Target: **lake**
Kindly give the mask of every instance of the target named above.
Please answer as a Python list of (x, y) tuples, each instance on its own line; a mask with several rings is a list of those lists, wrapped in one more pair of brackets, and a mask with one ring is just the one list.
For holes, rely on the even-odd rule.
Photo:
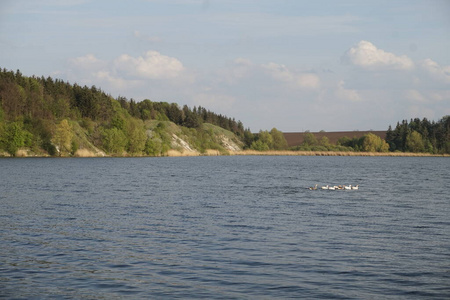
[[(218, 157), (143, 158), (0, 158), (0, 298), (115, 299), (125, 298), (262, 299), (304, 298), (327, 299), (450, 299), (450, 159), (439, 157), (342, 157), (224, 156)], [(359, 185), (359, 190), (308, 190), (313, 185)]]

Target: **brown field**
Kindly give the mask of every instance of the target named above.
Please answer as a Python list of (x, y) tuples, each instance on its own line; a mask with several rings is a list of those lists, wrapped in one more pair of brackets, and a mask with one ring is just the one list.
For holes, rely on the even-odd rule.
[(353, 152), (345, 151), (341, 152), (333, 151), (276, 151), (264, 151), (246, 150), (241, 151), (236, 151), (228, 153), (231, 155), (244, 155), (265, 156), (369, 156), (402, 157), (450, 157), (450, 154), (440, 154), (420, 153), (398, 152), (388, 152), (384, 153), (378, 152)]
[[(339, 139), (343, 137), (347, 137), (351, 139), (355, 137), (359, 138), (369, 133), (374, 134), (385, 140), (386, 135), (386, 131), (343, 131), (341, 132), (310, 132), (319, 140), (325, 136), (328, 138), (331, 144), (335, 144)], [(291, 133), (283, 133), (287, 141), (289, 147), (296, 146), (300, 146), (303, 141), (304, 136), (305, 132), (293, 132)]]

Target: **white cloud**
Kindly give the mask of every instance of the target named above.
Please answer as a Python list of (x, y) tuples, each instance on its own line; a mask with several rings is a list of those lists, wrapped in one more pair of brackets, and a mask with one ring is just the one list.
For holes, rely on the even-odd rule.
[(315, 89), (319, 88), (320, 84), (320, 80), (318, 76), (316, 74), (308, 73), (305, 73), (297, 75), (296, 82), (297, 80), (297, 85), (301, 87), (302, 88), (308, 88)]
[(115, 59), (113, 63), (117, 73), (122, 73), (127, 76), (131, 76), (132, 78), (161, 79), (168, 79), (178, 77), (184, 69), (183, 64), (178, 59), (163, 55), (156, 51), (147, 51), (144, 55), (145, 56), (133, 57), (127, 54), (124, 54)]
[(339, 99), (353, 101), (351, 102), (356, 102), (361, 100), (361, 98), (357, 91), (353, 89), (347, 89), (344, 87), (345, 83), (342, 79), (338, 84), (337, 90), (335, 92), (335, 96), (339, 98)]
[(356, 65), (365, 69), (374, 70), (410, 70), (414, 68), (414, 64), (412, 60), (405, 55), (399, 56), (396, 55), (377, 48), (376, 46), (369, 42), (363, 40), (358, 43), (358, 45), (353, 47), (348, 50), (344, 56), (344, 61), (350, 62), (351, 64)]
[(420, 63), (420, 65), (432, 78), (440, 81), (444, 83), (449, 83), (450, 85), (450, 66), (440, 66), (439, 64), (434, 61), (430, 59), (426, 59)]
[(293, 87), (305, 89), (315, 89), (319, 88), (320, 84), (320, 79), (316, 74), (310, 73), (297, 73), (289, 70), (285, 65), (281, 64), (272, 63), (267, 64), (262, 66), (274, 79), (287, 83)]
[(237, 58), (230, 64), (225, 68), (218, 71), (218, 75), (215, 76), (217, 81), (224, 81), (228, 84), (235, 84), (240, 80), (246, 77), (250, 76), (250, 73), (255, 66), (253, 64), (250, 60), (242, 58)]
[(106, 71), (98, 71), (93, 74), (93, 77), (100, 82), (106, 82), (115, 89), (119, 90), (138, 86), (142, 83), (138, 80), (128, 80), (112, 75), (110, 72)]
[(86, 55), (70, 59), (69, 60), (69, 64), (73, 67), (80, 69), (94, 71), (105, 67), (106, 66), (105, 62), (99, 59), (92, 54), (86, 54)]

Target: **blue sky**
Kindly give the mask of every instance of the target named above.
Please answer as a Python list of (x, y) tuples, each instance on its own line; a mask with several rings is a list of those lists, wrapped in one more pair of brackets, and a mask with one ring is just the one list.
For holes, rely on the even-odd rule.
[(95, 85), (115, 97), (120, 95), (140, 101), (145, 100), (175, 102), (181, 105), (200, 106), (240, 120), (253, 131), (276, 129), (284, 131), (301, 131), (384, 130), (402, 120), (416, 117), (437, 120), (450, 113), (450, 1), (389, 1), (215, 0), (63, 0), (0, 0), (0, 67), (13, 70), (20, 69), (24, 75), (50, 76), (87, 86)]

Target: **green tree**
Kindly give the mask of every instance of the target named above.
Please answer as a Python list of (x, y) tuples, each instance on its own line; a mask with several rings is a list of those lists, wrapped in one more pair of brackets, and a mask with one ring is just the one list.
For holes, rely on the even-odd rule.
[(259, 151), (266, 151), (272, 149), (273, 145), (273, 138), (271, 134), (267, 131), (264, 131), (260, 130), (255, 141), (251, 143), (251, 149)]
[(158, 156), (162, 155), (163, 148), (163, 144), (162, 139), (161, 139), (158, 137), (155, 137), (147, 139), (145, 146), (144, 151), (147, 155), (154, 156)]
[(108, 153), (117, 154), (122, 154), (125, 150), (128, 141), (123, 131), (118, 129), (114, 127), (114, 128), (104, 130), (102, 134), (102, 143), (104, 148)]
[(59, 150), (60, 156), (64, 152), (71, 152), (72, 148), (72, 142), (73, 134), (71, 126), (67, 120), (68, 119), (63, 119), (56, 127), (55, 134), (53, 135), (52, 142), (56, 145)]
[(2, 141), (3, 139), (3, 144), (5, 149), (10, 155), (15, 156), (17, 151), (24, 146), (27, 137), (27, 133), (23, 129), (23, 124), (20, 122), (12, 122), (7, 125), (4, 131)]
[(321, 146), (326, 147), (327, 147), (327, 148), (331, 146), (330, 143), (329, 138), (327, 136), (323, 136), (320, 140), (319, 143)]
[(302, 144), (306, 146), (314, 146), (318, 145), (318, 143), (317, 139), (314, 134), (310, 133), (311, 132), (306, 132), (303, 137), (303, 142)]
[(269, 150), (269, 146), (267, 144), (260, 140), (257, 140), (252, 143), (250, 148), (257, 151), (267, 151)]
[(375, 134), (369, 133), (368, 134), (364, 136), (362, 144), (362, 151), (369, 152), (387, 152), (389, 148), (389, 145), (383, 140), (378, 136), (375, 135)]
[(424, 152), (425, 147), (423, 139), (421, 135), (421, 134), (416, 131), (413, 131), (407, 135), (406, 141), (406, 145), (407, 151), (414, 152)]
[(129, 142), (128, 147), (128, 152), (137, 154), (142, 152), (145, 148), (147, 137), (144, 125), (142, 121), (143, 120), (134, 119), (130, 119), (128, 123), (128, 138)]
[(273, 128), (270, 132), (270, 134), (272, 138), (273, 144), (272, 148), (275, 150), (283, 150), (287, 149), (288, 145), (283, 133), (275, 128)]

